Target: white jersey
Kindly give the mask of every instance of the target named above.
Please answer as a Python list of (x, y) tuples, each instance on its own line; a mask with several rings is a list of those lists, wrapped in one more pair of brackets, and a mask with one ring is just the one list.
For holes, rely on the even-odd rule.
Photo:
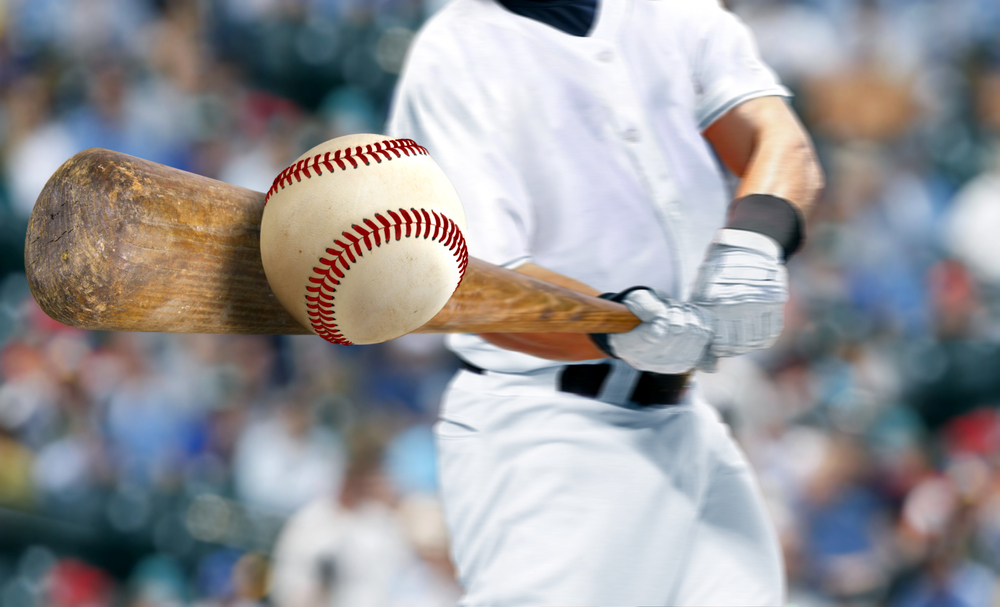
[[(720, 168), (701, 131), (734, 106), (753, 97), (789, 94), (759, 58), (748, 29), (714, 0), (610, 0), (602, 2), (591, 35), (577, 38), (544, 24), (511, 13), (491, 0), (454, 0), (428, 21), (411, 49), (387, 127), (390, 135), (411, 138), (425, 146), (455, 185), (467, 213), (469, 254), (492, 263), (512, 268), (529, 261), (610, 293), (643, 284), (684, 300), (714, 231), (722, 225), (729, 196)], [(496, 348), (474, 335), (450, 336), (449, 345), (463, 358), (481, 367), (506, 372), (529, 371), (558, 363)]]

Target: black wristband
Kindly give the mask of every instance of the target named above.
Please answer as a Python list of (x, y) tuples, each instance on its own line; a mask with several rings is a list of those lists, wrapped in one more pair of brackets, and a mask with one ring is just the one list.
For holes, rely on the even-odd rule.
[(804, 220), (798, 208), (785, 199), (775, 196), (763, 194), (752, 194), (733, 201), (729, 206), (727, 228), (753, 231), (767, 236), (780, 243), (786, 260), (800, 248), (804, 239)]
[[(602, 351), (612, 358), (618, 358), (611, 347), (609, 341), (609, 334), (603, 333), (593, 333), (589, 335), (593, 343)], [(618, 293), (604, 293), (598, 296), (601, 298), (620, 303), (624, 300), (627, 295), (637, 290), (653, 290), (648, 287), (642, 286), (634, 286)]]

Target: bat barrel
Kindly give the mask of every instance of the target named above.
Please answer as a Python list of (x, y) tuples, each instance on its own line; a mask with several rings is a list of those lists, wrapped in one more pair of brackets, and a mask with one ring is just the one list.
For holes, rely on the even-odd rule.
[(92, 148), (73, 156), (54, 173), (38, 198), (30, 218), (25, 247), (26, 269), (31, 292), (47, 315), (65, 324), (86, 329), (153, 332), (294, 334), (307, 332), (280, 306), (268, 287), (259, 255), (259, 229), (264, 194), (108, 150)]

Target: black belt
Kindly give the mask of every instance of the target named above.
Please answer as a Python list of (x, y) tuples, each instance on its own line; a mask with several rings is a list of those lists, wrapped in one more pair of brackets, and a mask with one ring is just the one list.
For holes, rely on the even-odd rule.
[[(690, 374), (660, 374), (642, 371), (635, 383), (629, 398), (630, 403), (643, 406), (658, 405), (674, 405), (682, 402)], [(600, 394), (605, 382), (609, 376), (613, 366), (609, 363), (568, 365), (561, 368), (559, 375), (558, 390), (594, 399)], [(486, 370), (460, 359), (461, 368), (477, 374), (484, 374)]]

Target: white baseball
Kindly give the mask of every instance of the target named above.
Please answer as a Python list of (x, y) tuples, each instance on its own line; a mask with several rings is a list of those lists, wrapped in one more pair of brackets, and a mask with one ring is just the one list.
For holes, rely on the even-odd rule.
[(284, 308), (305, 327), (332, 343), (343, 344), (377, 343), (398, 337), (421, 327), (441, 310), (461, 281), (468, 259), (463, 232), (466, 227), (464, 212), (454, 187), (425, 149), (412, 140), (366, 134), (341, 137), (316, 146), (279, 174), (267, 194), (261, 227), (261, 252), (263, 265), (270, 287)]

